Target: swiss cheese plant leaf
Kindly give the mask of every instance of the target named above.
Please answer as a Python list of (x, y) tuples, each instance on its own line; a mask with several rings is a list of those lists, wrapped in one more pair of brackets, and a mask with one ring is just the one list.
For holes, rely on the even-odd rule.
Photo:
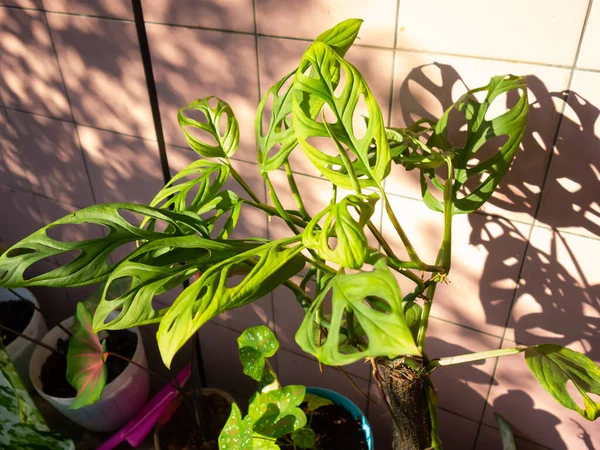
[[(226, 158), (232, 156), (237, 150), (239, 143), (239, 125), (229, 104), (223, 100), (210, 96), (193, 101), (179, 110), (177, 118), (189, 146), (202, 156), (209, 158)], [(186, 115), (193, 111), (203, 116), (203, 120), (197, 120)], [(217, 104), (214, 108), (210, 106), (211, 101)], [(195, 137), (194, 132), (201, 135)]]
[(105, 342), (101, 343), (98, 335), (93, 332), (92, 325), (92, 317), (82, 303), (78, 303), (76, 312), (77, 330), (69, 340), (67, 359), (66, 377), (69, 382), (77, 391), (77, 395), (70, 408), (77, 409), (95, 403), (100, 397), (106, 383), (107, 375), (107, 370), (105, 362)]
[[(378, 258), (373, 271), (338, 275), (334, 276), (326, 287), (313, 302), (296, 334), (296, 342), (304, 351), (313, 355), (324, 364), (334, 366), (346, 365), (364, 358), (373, 357), (396, 357), (400, 355), (421, 355), (402, 311), (400, 289), (395, 278), (389, 270), (383, 257)], [(342, 330), (346, 324), (343, 316), (352, 313), (356, 334), (361, 334), (360, 330), (364, 330), (364, 335), (357, 336), (360, 340), (365, 341), (363, 345), (347, 342), (350, 331)], [(330, 290), (332, 291), (331, 319), (326, 321), (323, 310), (325, 299)]]
[(168, 209), (172, 206), (175, 211), (192, 211), (198, 213), (202, 206), (206, 205), (208, 201), (213, 199), (221, 189), (229, 177), (230, 171), (229, 166), (208, 160), (204, 159), (200, 159), (192, 163), (184, 169), (179, 172), (159, 191), (150, 204), (153, 207)]
[(265, 359), (274, 356), (280, 346), (273, 332), (267, 326), (256, 326), (247, 329), (238, 337), (239, 357), (242, 364), (244, 373), (257, 381), (261, 381), (263, 377), (263, 370), (265, 366)]
[(305, 427), (292, 432), (292, 439), (295, 446), (304, 449), (311, 449), (316, 448), (316, 433), (310, 428)]
[[(123, 203), (97, 205), (82, 209), (66, 216), (33, 233), (13, 246), (0, 257), (0, 285), (7, 287), (30, 286), (50, 286), (54, 287), (79, 286), (105, 281), (115, 266), (107, 261), (110, 254), (127, 244), (137, 241), (148, 241), (170, 236), (180, 236), (194, 234), (206, 235), (207, 231), (200, 217), (190, 212), (177, 213), (172, 211), (155, 209), (147, 206)], [(107, 232), (107, 236), (71, 242), (52, 239), (47, 232), (55, 227), (79, 225), (92, 224), (102, 226)], [(41, 275), (24, 278), (25, 271), (40, 261), (58, 256), (76, 254), (75, 258), (62, 266)], [(143, 218), (148, 217), (167, 224), (165, 232), (141, 228), (125, 219), (131, 215), (137, 215)]]
[(304, 401), (307, 402), (307, 411), (313, 411), (320, 408), (324, 406), (333, 405), (334, 403), (330, 400), (310, 393), (306, 393), (305, 396)]
[[(94, 315), (93, 325), (95, 332), (105, 329), (123, 329), (158, 322), (168, 309), (155, 309), (152, 304), (155, 297), (172, 289), (203, 268), (256, 247), (257, 243), (238, 241), (218, 241), (195, 236), (181, 236), (159, 239), (143, 244), (115, 267), (108, 279), (101, 299)], [(116, 295), (111, 290), (115, 284), (123, 283), (126, 279), (129, 283), (129, 287)], [(118, 312), (117, 316), (109, 320), (109, 315), (114, 311)]]
[[(291, 80), (297, 71), (295, 70), (285, 76), (270, 88), (259, 104), (255, 121), (255, 125), (257, 140), (258, 162), (262, 173), (278, 169), (287, 159), (290, 153), (297, 146), (297, 139), (295, 135), (291, 118), (292, 109), (291, 94)], [(319, 36), (316, 41), (325, 43), (341, 56), (345, 54), (357, 37), (362, 21), (358, 19), (350, 19), (340, 23)], [(263, 120), (268, 111), (267, 106), (271, 106), (271, 115), (268, 120), (268, 126), (263, 128)], [(316, 107), (314, 110), (317, 114), (320, 108)], [(272, 97), (272, 103), (268, 102)]]
[(250, 424), (250, 417), (243, 418), (239, 408), (235, 402), (231, 406), (231, 413), (226, 423), (219, 436), (218, 441), (220, 450), (253, 450), (251, 422)]
[[(545, 344), (530, 347), (524, 352), (527, 364), (542, 386), (560, 403), (567, 408), (576, 411), (588, 420), (595, 420), (600, 414), (600, 404), (592, 399), (588, 394), (600, 395), (600, 367), (583, 354), (557, 345)], [(585, 409), (580, 408), (570, 395), (567, 389), (567, 382), (572, 382), (582, 397)]]
[[(350, 189), (356, 188), (354, 178), (358, 178), (358, 183), (364, 187), (372, 186), (380, 187), (383, 180), (389, 173), (391, 158), (382, 113), (372, 93), (363, 77), (355, 67), (346, 61), (329, 46), (320, 42), (315, 42), (305, 53), (294, 80), (292, 104), (293, 116), (293, 125), (302, 150), (308, 158), (322, 174), (339, 187)], [(340, 149), (340, 156), (332, 156), (310, 144), (310, 139), (316, 137), (332, 137)], [(357, 106), (362, 97), (369, 113), (364, 136), (358, 138), (354, 130), (353, 121), (359, 114)], [(335, 123), (326, 123), (325, 114), (314, 114), (314, 107), (320, 103), (326, 104), (331, 110), (335, 118)], [(340, 96), (336, 95), (336, 86), (340, 77), (341, 69), (345, 74)], [(346, 159), (351, 167), (346, 167), (346, 173), (351, 169), (355, 174), (345, 173), (336, 168), (341, 165), (345, 166)], [(305, 74), (309, 68), (314, 68), (315, 77)]]
[[(357, 269), (361, 268), (367, 255), (368, 244), (364, 229), (374, 210), (375, 203), (379, 198), (377, 194), (366, 195), (349, 195), (337, 203), (331, 204), (315, 216), (307, 226), (302, 234), (303, 246), (316, 250), (319, 256), (324, 259), (341, 265), (346, 268)], [(354, 218), (350, 211), (352, 209), (356, 211), (358, 218)], [(324, 224), (318, 224), (324, 217)], [(336, 238), (332, 242), (331, 238)]]
[(304, 401), (305, 391), (305, 387), (297, 385), (289, 385), (276, 390), (256, 394), (249, 406), (248, 415), (252, 420), (254, 433), (264, 436), (274, 438), (279, 438), (305, 426), (307, 421), (306, 416), (299, 406)]
[(432, 132), (436, 124), (428, 119), (420, 119), (408, 128), (386, 128), (386, 134), (390, 147), (392, 160), (397, 164), (403, 165), (407, 170), (418, 169), (433, 169), (442, 165), (445, 163), (443, 154), (438, 151), (427, 146), (421, 139), (425, 134)]
[[(528, 118), (528, 102), (526, 78), (508, 75), (493, 77), (488, 85), (469, 91), (464, 95), (444, 113), (435, 126), (433, 133), (427, 142), (427, 147), (453, 159), (454, 173), (453, 196), (454, 214), (470, 213), (482, 206), (493, 193), (502, 178), (508, 171), (523, 137)], [(443, 211), (442, 202), (435, 197), (432, 188), (443, 192), (443, 183), (439, 180), (434, 167), (421, 167), (421, 187), (423, 198), (428, 207), (436, 211)], [(453, 147), (449, 137), (449, 118), (453, 111), (463, 114), (467, 125), (466, 142), (463, 147)], [(487, 117), (490, 106), (503, 93), (513, 93), (519, 97), (515, 104), (504, 113), (494, 118)], [(503, 143), (492, 155), (482, 154), (484, 145), (495, 138), (505, 139)], [(474, 93), (485, 92), (485, 98), (481, 103), (476, 99)]]
[[(299, 272), (305, 266), (305, 259), (300, 252), (304, 247), (296, 243), (299, 238), (293, 237), (267, 243), (224, 260), (207, 268), (198, 279), (182, 292), (161, 320), (157, 336), (160, 352), (165, 364), (169, 366), (174, 355), (197, 330), (206, 322), (224, 311), (243, 306), (265, 295)], [(228, 287), (226, 279), (237, 272), (248, 273), (240, 283), (232, 287)]]

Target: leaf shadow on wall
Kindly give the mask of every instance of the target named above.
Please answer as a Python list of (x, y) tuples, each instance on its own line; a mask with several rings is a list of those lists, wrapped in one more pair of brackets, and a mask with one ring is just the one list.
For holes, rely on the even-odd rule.
[[(479, 304), (470, 307), (483, 309), (485, 325), (506, 328), (506, 338), (522, 344), (550, 343), (577, 348), (597, 363), (600, 359), (600, 285), (588, 280), (593, 270), (586, 262), (590, 259), (586, 238), (563, 232), (568, 229), (584, 236), (600, 236), (597, 193), (600, 168), (600, 141), (593, 130), (600, 110), (574, 91), (550, 92), (537, 76), (527, 76), (530, 99), (529, 123), (512, 168), (482, 210), (468, 216), (470, 231), (469, 244), (485, 251), (487, 255), (479, 283)], [(457, 85), (466, 85), (459, 73), (450, 65), (436, 63), (414, 68), (399, 89), (403, 120), (408, 126), (419, 116), (438, 119), (430, 114), (432, 97), (445, 110), (452, 105)], [(527, 424), (515, 423), (516, 434), (536, 442), (545, 443), (551, 442), (554, 449), (566, 449), (567, 445), (560, 439), (556, 427), (564, 421), (548, 412), (536, 409), (530, 396), (522, 390), (511, 390), (495, 399), (491, 395), (489, 409), (519, 411), (518, 417), (527, 417)], [(583, 432), (579, 437), (585, 441), (589, 428), (578, 424), (586, 422), (573, 412), (574, 422)], [(457, 323), (468, 323), (469, 305), (462, 304), (464, 318), (454, 317)], [(517, 94), (505, 96), (505, 106), (512, 107), (517, 101)], [(406, 171), (407, 180), (418, 184), (418, 175)], [(549, 172), (545, 174), (550, 151), (554, 151)], [(429, 75), (432, 70), (440, 71), (434, 82)], [(529, 233), (534, 216), (539, 227)], [(454, 138), (464, 140), (465, 131), (454, 134)], [(565, 106), (566, 110), (561, 118), (557, 105)], [(477, 382), (469, 379), (458, 379), (456, 383)], [(449, 299), (454, 305), (462, 299)], [(555, 137), (555, 130), (559, 123), (561, 128)], [(443, 352), (444, 357), (457, 354)], [(536, 422), (535, 430), (527, 426)], [(499, 383), (492, 379), (493, 386)]]

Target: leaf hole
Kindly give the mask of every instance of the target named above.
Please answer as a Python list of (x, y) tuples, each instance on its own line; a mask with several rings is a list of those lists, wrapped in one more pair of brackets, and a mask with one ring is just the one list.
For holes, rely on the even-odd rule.
[[(112, 301), (128, 293), (134, 285), (135, 279), (129, 275), (124, 277), (120, 277), (112, 280), (109, 286), (107, 286), (106, 295), (105, 299), (108, 301)], [(124, 285), (128, 289), (123, 293), (124, 287)]]
[(354, 136), (357, 140), (363, 139), (366, 134), (367, 130), (367, 119), (369, 115), (369, 112), (364, 95), (360, 95), (356, 106), (354, 112), (352, 120), (352, 132)]
[(46, 231), (47, 236), (54, 240), (61, 242), (78, 242), (95, 239), (99, 239), (108, 236), (110, 228), (102, 224), (85, 222), (78, 224), (59, 224), (49, 227)]
[(338, 98), (342, 97), (342, 96), (347, 85), (347, 75), (346, 70), (344, 67), (340, 67), (339, 72), (339, 80), (334, 90), (334, 96)]
[(573, 400), (577, 405), (580, 408), (584, 410), (585, 408), (585, 404), (582, 396), (575, 385), (572, 381), (573, 380), (568, 380), (566, 384), (566, 389), (568, 393)]
[(289, 91), (293, 84), (294, 78), (295, 73), (291, 73), (285, 81), (280, 86), (276, 93), (278, 97), (282, 97)]
[(186, 126), (185, 129), (190, 136), (197, 141), (203, 144), (208, 146), (217, 147), (218, 145), (217, 141), (214, 135), (210, 132), (206, 130), (197, 127), (191, 126)]
[(464, 113), (453, 107), (449, 114), (447, 127), (448, 133), (448, 139), (454, 148), (465, 148), (467, 137), (468, 124)]
[(230, 118), (228, 112), (224, 112), (219, 116), (218, 121), (218, 132), (220, 136), (225, 136), (228, 129), (229, 122)]
[(472, 158), (467, 162), (467, 167), (471, 168), (482, 162), (488, 161), (495, 157), (499, 160), (501, 156), (499, 152), (509, 139), (509, 135), (499, 135), (485, 141), (482, 146), (476, 149)]
[(210, 98), (209, 96), (208, 103), (207, 101), (209, 107), (214, 110), (215, 109), (216, 109), (219, 103), (219, 99), (217, 97), (211, 96)]
[(203, 111), (198, 109), (193, 108), (191, 109), (185, 109), (184, 114), (184, 116), (191, 119), (203, 124), (208, 124), (208, 118), (204, 112)]
[(57, 269), (52, 265), (48, 261), (49, 257), (41, 260), (37, 261), (30, 265), (26, 268), (23, 274), (23, 279), (28, 281), (36, 277), (50, 273)]
[(378, 296), (369, 296), (364, 299), (363, 298), (363, 302), (372, 309), (378, 312), (386, 314), (390, 314), (392, 310), (391, 306), (388, 301)]
[(31, 254), (36, 253), (39, 251), (37, 249), (27, 248), (12, 248), (6, 252), (4, 256), (10, 258), (27, 254)]

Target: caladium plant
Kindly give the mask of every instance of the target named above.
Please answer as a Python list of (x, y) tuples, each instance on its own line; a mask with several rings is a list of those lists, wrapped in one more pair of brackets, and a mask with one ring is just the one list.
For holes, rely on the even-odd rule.
[(238, 339), (239, 355), (244, 373), (259, 382), (259, 389), (251, 398), (247, 414), (244, 418), (237, 405), (233, 404), (230, 416), (219, 437), (219, 449), (224, 450), (249, 450), (260, 448), (277, 450), (284, 446), (292, 446), (306, 449), (315, 448), (316, 434), (307, 424), (307, 417), (300, 405), (306, 401), (309, 412), (333, 403), (329, 400), (307, 393), (305, 386), (295, 385), (282, 387), (268, 359), (274, 356), (279, 347), (279, 343), (271, 330), (263, 325), (246, 329)]
[[(274, 84), (259, 103), (256, 116), (256, 161), (268, 191), (269, 201), (262, 201), (231, 163), (239, 144), (240, 128), (232, 108), (223, 100), (205, 96), (182, 108), (177, 116), (187, 142), (200, 158), (173, 178), (148, 206), (122, 203), (87, 207), (46, 226), (13, 246), (0, 259), (0, 284), (6, 286), (78, 286), (106, 281), (106, 287), (92, 323), (93, 332), (159, 323), (158, 342), (164, 363), (169, 366), (175, 354), (202, 325), (222, 312), (249, 304), (282, 284), (293, 292), (306, 313), (295, 336), (300, 346), (324, 364), (342, 366), (366, 357), (388, 398), (396, 436), (394, 448), (440, 448), (435, 391), (429, 373), (441, 366), (524, 352), (530, 368), (543, 385), (560, 403), (591, 420), (598, 418), (600, 406), (589, 394), (600, 394), (598, 367), (584, 355), (554, 346), (519, 347), (437, 360), (428, 359), (425, 339), (437, 286), (450, 278), (453, 216), (475, 211), (488, 200), (512, 164), (528, 121), (527, 79), (509, 74), (493, 77), (488, 84), (466, 92), (438, 120), (420, 119), (406, 128), (386, 128), (381, 110), (365, 78), (344, 56), (357, 37), (362, 21), (350, 18), (322, 34), (307, 48), (296, 69)], [(423, 261), (400, 222), (409, 219), (393, 209), (383, 187), (393, 163), (419, 172), (423, 202), (439, 214), (444, 231), (436, 261)], [(332, 200), (326, 208), (311, 217), (295, 180), (294, 161), (305, 158), (331, 183)], [(273, 240), (259, 238), (231, 239), (243, 207), (257, 209), (288, 224), (289, 236)], [(72, 242), (54, 240), (48, 233), (54, 226), (92, 224), (104, 227), (105, 237)], [(402, 244), (394, 249), (373, 223), (375, 207), (382, 209)], [(65, 254), (76, 256), (55, 270), (30, 277), (26, 271), (37, 262)], [(171, 307), (155, 309), (152, 299), (191, 279)], [(459, 146), (452, 141), (451, 113), (463, 116), (467, 138)], [(495, 116), (489, 106), (506, 93), (516, 100), (503, 113)], [(108, 255), (134, 241), (138, 246), (121, 260), (109, 263)], [(271, 177), (276, 170), (286, 171), (287, 190), (276, 189)], [(572, 380), (586, 406), (581, 409), (565, 387)], [(121, 279), (129, 284), (125, 293), (109, 296), (110, 286)], [(410, 292), (401, 292), (395, 276), (408, 278), (415, 286)], [(246, 194), (240, 196), (225, 188), (228, 178), (239, 184)], [(412, 398), (418, 416), (406, 416), (405, 399)], [(280, 198), (283, 193), (293, 196), (296, 208), (285, 208)], [(498, 137), (502, 144), (493, 152), (485, 145)], [(232, 274), (242, 278), (234, 287), (226, 282)], [(290, 281), (295, 274), (303, 278), (299, 284)], [(323, 147), (322, 139), (329, 139), (331, 146)], [(356, 123), (365, 123), (359, 134)], [(233, 422), (244, 421), (238, 413)]]

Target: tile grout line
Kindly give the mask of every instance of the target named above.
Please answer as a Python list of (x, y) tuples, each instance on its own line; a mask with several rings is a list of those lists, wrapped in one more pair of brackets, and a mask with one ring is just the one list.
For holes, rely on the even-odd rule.
[[(52, 35), (52, 31), (45, 11), (42, 11), (50, 39), (59, 72), (67, 101), (69, 105), (69, 109), (73, 125), (76, 121), (75, 120), (73, 108), (63, 72), (54, 39)], [(87, 160), (79, 132), (79, 128), (75, 125), (75, 131), (80, 151), (83, 161), (86, 174), (91, 192), (93, 202), (97, 205), (96, 195), (94, 191)]]
[[(589, 0), (581, 32), (567, 83), (566, 91), (556, 127), (550, 152), (546, 164), (544, 176), (542, 181), (539, 200), (534, 213), (534, 219), (529, 231), (529, 235), (523, 252), (523, 256), (516, 280), (516, 284), (511, 302), (499, 348), (503, 346), (516, 300), (520, 282), (530, 246), (530, 242), (544, 197), (544, 191), (549, 178), (549, 172), (554, 152), (558, 139), (567, 104), (569, 100), (571, 88), (577, 63), (583, 42), (585, 33), (591, 10), (593, 4), (593, 0)], [(484, 406), (478, 427), (474, 446), (472, 450), (475, 450), (487, 408), (489, 404), (489, 399), (499, 364), (499, 358), (496, 358), (485, 400)]]

